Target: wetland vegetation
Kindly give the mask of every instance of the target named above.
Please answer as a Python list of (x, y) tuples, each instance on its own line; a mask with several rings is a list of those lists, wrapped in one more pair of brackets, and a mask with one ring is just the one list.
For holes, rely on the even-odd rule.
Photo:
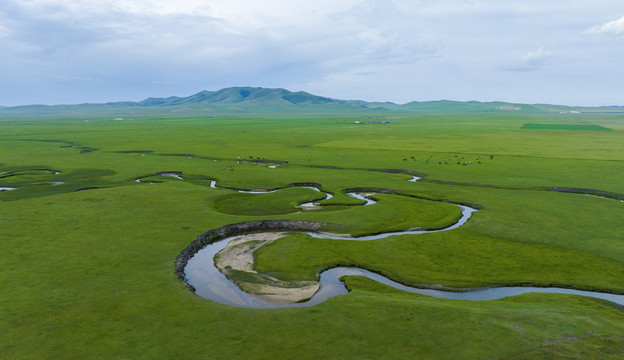
[[(621, 306), (602, 300), (563, 294), (527, 294), (489, 301), (447, 300), (403, 292), (361, 277), (344, 277), (350, 292), (309, 308), (257, 310), (236, 308), (202, 299), (188, 290), (175, 274), (175, 257), (202, 233), (231, 224), (262, 220), (309, 221), (322, 224), (321, 230), (356, 236), (414, 228), (443, 229), (461, 216), (456, 203), (479, 208), (465, 225), (455, 230), (417, 235), (400, 235), (366, 242), (319, 239), (295, 232), (259, 248), (253, 255), (253, 271), (283, 281), (315, 280), (321, 270), (336, 266), (358, 266), (411, 286), (460, 289), (500, 286), (552, 286), (624, 294), (624, 147), (624, 118), (622, 114), (472, 113), (423, 112), (380, 114), (394, 117), (390, 124), (355, 124), (372, 114), (272, 115), (171, 116), (155, 114), (131, 121), (114, 121), (98, 116), (58, 118), (20, 116), (0, 118), (0, 185), (1, 269), (0, 353), (7, 358), (290, 358), (408, 358), (417, 353), (421, 358), (442, 359), (491, 358), (619, 358), (624, 344), (624, 312)], [(374, 194), (375, 205), (347, 195), (352, 192)], [(318, 204), (313, 211), (297, 207), (310, 201)], [(262, 189), (276, 192), (240, 193)]]

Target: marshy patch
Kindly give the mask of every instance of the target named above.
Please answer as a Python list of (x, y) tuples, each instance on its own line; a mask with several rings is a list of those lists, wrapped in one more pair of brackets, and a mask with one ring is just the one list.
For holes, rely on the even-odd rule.
[[(101, 169), (76, 169), (60, 171), (55, 169), (37, 166), (33, 167), (21, 166), (13, 166), (11, 167), (4, 167), (0, 173), (0, 188), (7, 189), (1, 193), (3, 200), (17, 200), (29, 198), (34, 198), (97, 188), (113, 187), (121, 184), (105, 178), (116, 174), (114, 171)], [(19, 187), (20, 191), (8, 191), (8, 189), (17, 189)]]

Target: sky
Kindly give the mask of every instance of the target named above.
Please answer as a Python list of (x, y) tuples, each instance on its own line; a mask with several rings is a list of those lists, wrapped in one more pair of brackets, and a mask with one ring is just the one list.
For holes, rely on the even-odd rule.
[(444, 99), (596, 106), (624, 104), (624, 0), (509, 0), (316, 0), (312, 1), (268, 0), (0, 0), (0, 105), (99, 103), (113, 101), (137, 101), (150, 97), (187, 96), (203, 90), (214, 90), (234, 86), (253, 86), (303, 91), (334, 98), (401, 103)]

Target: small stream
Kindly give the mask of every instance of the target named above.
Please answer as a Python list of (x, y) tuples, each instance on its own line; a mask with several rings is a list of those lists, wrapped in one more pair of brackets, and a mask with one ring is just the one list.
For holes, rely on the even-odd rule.
[(364, 194), (356, 193), (351, 192), (346, 194), (347, 196), (360, 200), (365, 201), (365, 204), (363, 204), (364, 206), (369, 205), (375, 204), (377, 202), (369, 198), (365, 195)]
[[(323, 200), (327, 200), (333, 198), (333, 194), (332, 194), (325, 192), (325, 199), (317, 200), (313, 202), (308, 202), (300, 204), (299, 207), (310, 208), (315, 208), (317, 207), (316, 203)], [(323, 192), (317, 187), (309, 186), (305, 186), (305, 187), (313, 190), (319, 192)]]

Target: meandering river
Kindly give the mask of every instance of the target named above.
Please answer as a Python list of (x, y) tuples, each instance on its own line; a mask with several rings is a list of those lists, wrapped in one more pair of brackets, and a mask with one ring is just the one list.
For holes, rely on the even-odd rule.
[[(185, 277), (187, 282), (194, 287), (197, 295), (219, 303), (238, 307), (251, 308), (277, 308), (314, 306), (336, 296), (348, 293), (347, 287), (339, 278), (347, 275), (362, 276), (404, 291), (426, 295), (438, 298), (461, 300), (490, 300), (528, 293), (558, 293), (578, 295), (604, 299), (624, 306), (624, 295), (619, 295), (604, 293), (552, 287), (543, 288), (537, 287), (502, 287), (486, 288), (462, 292), (454, 292), (410, 287), (391, 280), (381, 275), (357, 267), (336, 267), (322, 272), (320, 276), (320, 288), (310, 299), (304, 302), (282, 305), (277, 305), (264, 302), (250, 294), (243, 291), (234, 283), (225, 277), (214, 264), (214, 256), (225, 248), (230, 241), (246, 236), (242, 235), (226, 238), (208, 245), (189, 259), (185, 269)], [(360, 241), (375, 240), (397, 235), (413, 235), (452, 230), (464, 225), (477, 209), (465, 206), (458, 205), (462, 214), (461, 218), (455, 223), (443, 229), (431, 230), (411, 230), (392, 232), (360, 237), (344, 237), (339, 235), (320, 232), (306, 232), (310, 237)], [(367, 205), (375, 204), (373, 200), (362, 194), (354, 193), (350, 193), (346, 195), (365, 201)], [(242, 191), (240, 192), (259, 193), (261, 191)], [(216, 182), (211, 181), (211, 187), (216, 187)], [(313, 206), (313, 203), (306, 204), (300, 206)], [(417, 176), (409, 181), (418, 181)], [(327, 193), (326, 199), (330, 198), (332, 194)], [(320, 191), (317, 187), (312, 189)]]

